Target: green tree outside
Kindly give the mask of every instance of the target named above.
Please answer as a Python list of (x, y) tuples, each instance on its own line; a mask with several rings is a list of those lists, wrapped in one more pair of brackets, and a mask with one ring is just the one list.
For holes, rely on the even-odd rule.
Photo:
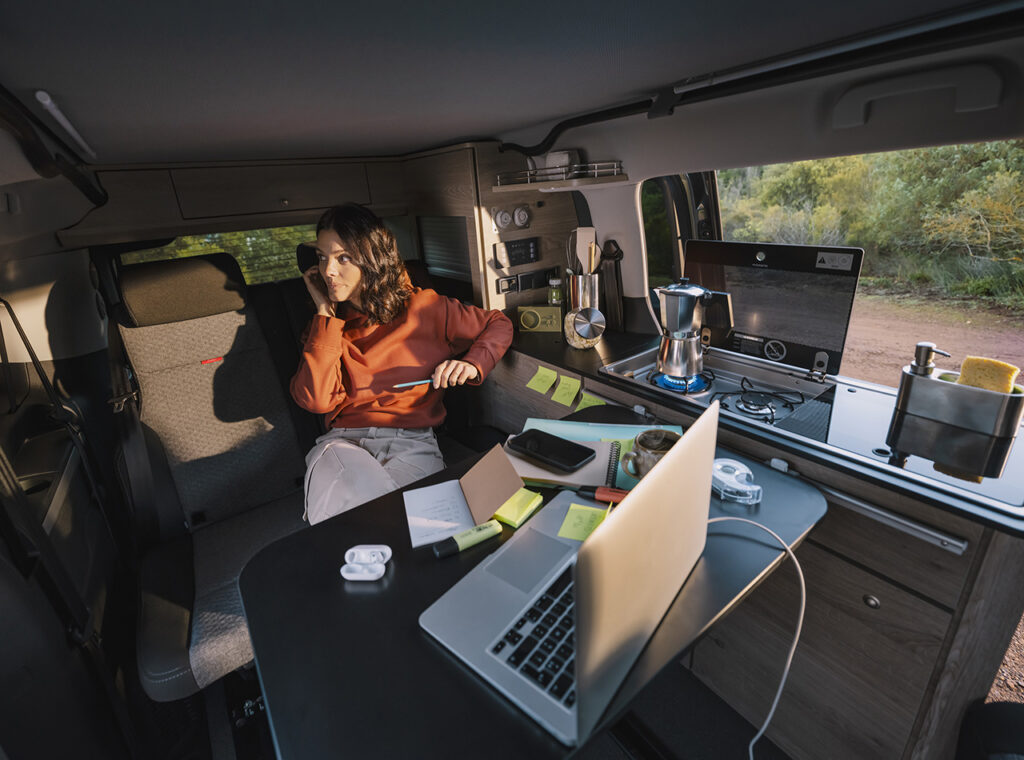
[(295, 258), (295, 248), (300, 243), (315, 240), (315, 224), (178, 237), (166, 246), (123, 254), (122, 262), (127, 264), (175, 258), (181, 258), (218, 252), (226, 252), (233, 256), (239, 264), (247, 284), (251, 285), (288, 279), (299, 276)]
[(1024, 312), (1024, 140), (1014, 140), (870, 154), (722, 171), (718, 173), (723, 226), (727, 239), (755, 242), (857, 246), (866, 249), (862, 281), (865, 290), (972, 297)]

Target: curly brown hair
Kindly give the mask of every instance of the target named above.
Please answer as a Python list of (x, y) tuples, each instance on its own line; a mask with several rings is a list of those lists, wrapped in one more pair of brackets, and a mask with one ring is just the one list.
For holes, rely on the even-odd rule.
[(379, 218), (370, 210), (356, 203), (348, 203), (327, 209), (316, 225), (316, 232), (333, 229), (347, 250), (357, 252), (358, 256), (354, 263), (360, 268), (362, 288), (360, 296), (362, 308), (370, 323), (385, 324), (396, 318), (405, 307), (412, 293), (411, 284), (394, 237)]

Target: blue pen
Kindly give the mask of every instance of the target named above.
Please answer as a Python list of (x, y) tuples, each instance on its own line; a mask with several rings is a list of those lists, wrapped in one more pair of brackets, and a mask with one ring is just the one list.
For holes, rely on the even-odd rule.
[(395, 389), (405, 388), (431, 383), (432, 381), (432, 377), (427, 379), (393, 385), (392, 388)]

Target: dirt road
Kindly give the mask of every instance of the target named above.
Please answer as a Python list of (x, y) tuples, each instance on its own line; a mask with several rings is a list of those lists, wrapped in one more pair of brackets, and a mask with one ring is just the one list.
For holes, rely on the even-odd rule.
[[(859, 295), (854, 304), (841, 371), (843, 375), (891, 386), (898, 385), (901, 367), (911, 362), (916, 343), (925, 339), (952, 354), (950, 358), (936, 357), (938, 367), (957, 370), (966, 354), (998, 359), (1024, 368), (1024, 315), (1014, 316), (993, 311), (958, 308), (917, 300), (901, 299), (891, 296)], [(987, 701), (1010, 701), (1024, 703), (1024, 619), (1022, 619), (991, 688)]]
[(952, 355), (948, 360), (940, 356), (935, 358), (938, 367), (957, 370), (966, 354), (1003, 360), (1024, 369), (1024, 314), (1015, 316), (988, 310), (952, 307), (929, 301), (892, 296), (858, 295), (854, 304), (841, 370), (841, 374), (890, 386), (898, 385), (901, 368), (912, 360), (917, 341), (931, 341)]

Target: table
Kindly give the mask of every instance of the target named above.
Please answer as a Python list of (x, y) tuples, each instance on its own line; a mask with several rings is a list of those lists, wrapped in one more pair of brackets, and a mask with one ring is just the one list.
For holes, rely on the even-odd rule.
[[(239, 581), (275, 747), (281, 760), (346, 756), (423, 758), (485, 753), (489, 758), (560, 758), (572, 753), (477, 677), (418, 627), (418, 614), (499, 545), (499, 541), (486, 542), (445, 560), (436, 560), (429, 547), (411, 548), (401, 492), (395, 492), (269, 545), (248, 563)], [(606, 727), (626, 711), (631, 701), (664, 666), (677, 658), (782, 562), (783, 552), (764, 532), (738, 522), (710, 525), (705, 551), (606, 713), (602, 725)], [(766, 492), (763, 503), (753, 511), (712, 498), (711, 517), (731, 514), (763, 521), (789, 543), (797, 544), (826, 512), (825, 499), (811, 485), (720, 449), (717, 455), (745, 460)], [(362, 543), (387, 543), (394, 551), (385, 576), (376, 583), (346, 582), (338, 575), (346, 548)], [(417, 483), (415, 488), (459, 477), (475, 462), (471, 459)], [(512, 533), (506, 528), (500, 541)]]

